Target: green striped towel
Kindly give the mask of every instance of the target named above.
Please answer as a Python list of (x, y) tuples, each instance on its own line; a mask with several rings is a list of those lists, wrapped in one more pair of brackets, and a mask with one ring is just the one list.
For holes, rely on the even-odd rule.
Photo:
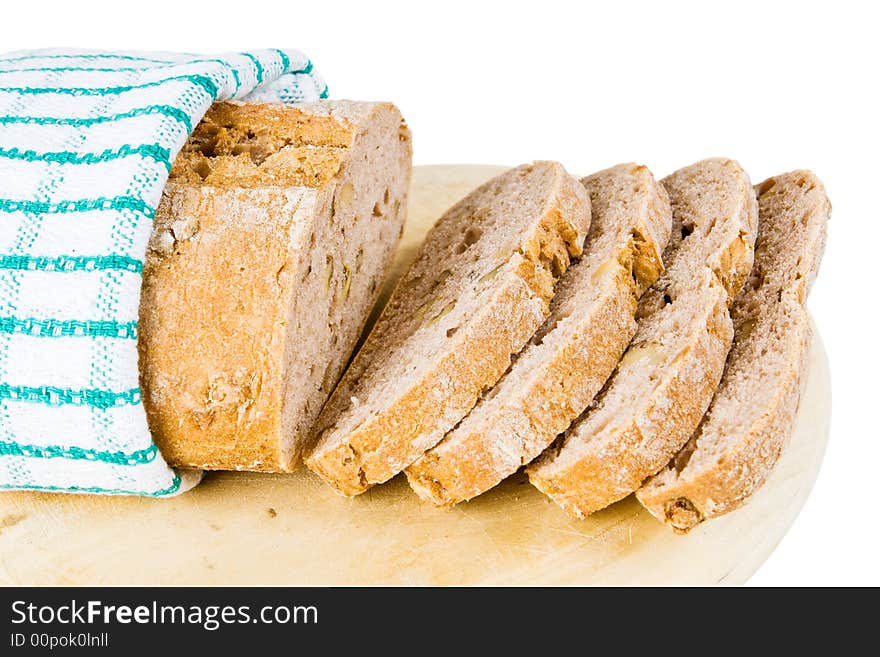
[(326, 97), (326, 88), (306, 57), (296, 51), (275, 49), (211, 56), (188, 54), (45, 50), (0, 55), (0, 488), (65, 492), (172, 496), (196, 485), (201, 474), (170, 469), (152, 442), (139, 392), (136, 341), (142, 266), (153, 218), (174, 158), (212, 102), (229, 98), (293, 103)]

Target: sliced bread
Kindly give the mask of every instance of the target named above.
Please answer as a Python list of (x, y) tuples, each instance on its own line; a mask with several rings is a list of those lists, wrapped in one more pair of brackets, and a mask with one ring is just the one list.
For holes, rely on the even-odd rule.
[(515, 168), (485, 183), (451, 208), (430, 231), (415, 261), (409, 268), (319, 418), (317, 440), (306, 461), (309, 467), (342, 494), (352, 496), (393, 477), (434, 445), (470, 411), (482, 393), (492, 387), (509, 366), (512, 358), (546, 319), (556, 282), (568, 267), (571, 256), (580, 256), (590, 221), (590, 201), (585, 189), (556, 162), (540, 162)]
[(809, 171), (797, 171), (772, 178), (757, 186), (760, 222), (752, 274), (732, 309), (735, 335), (722, 380), (702, 423), (683, 449), (661, 472), (647, 481), (637, 493), (638, 499), (652, 514), (678, 532), (687, 532), (701, 522), (737, 508), (761, 486), (776, 463), (793, 428), (806, 371), (811, 335), (809, 318), (804, 305), (823, 252), (830, 206), (821, 182)]
[(142, 394), (152, 434), (165, 459), (174, 466), (213, 469), (288, 471), (295, 466), (315, 420), (351, 354), (393, 256), (404, 221), (411, 167), (411, 136), (398, 110), (390, 104), (329, 101), (300, 105), (217, 103), (210, 109), (176, 159), (158, 209), (144, 267), (139, 329)]
[(582, 180), (591, 197), (592, 219), (583, 257), (569, 268), (558, 284), (548, 319), (517, 357), (514, 364), (460, 424), (405, 470), (410, 484), (421, 497), (438, 505), (452, 505), (483, 493), (541, 453), (584, 410), (608, 378), (636, 330), (635, 313), (640, 295), (656, 281), (662, 271), (661, 256), (671, 232), (671, 211), (665, 191), (645, 167), (625, 163)]
[(648, 477), (660, 470), (690, 437), (707, 408), (720, 379), (733, 334), (729, 306), (751, 270), (757, 221), (755, 195), (745, 171), (733, 160), (711, 159), (686, 167), (663, 180), (673, 208), (673, 230), (663, 259), (667, 270), (641, 300), (637, 311), (638, 331), (611, 378), (590, 408), (527, 470), (531, 482), (572, 514), (583, 517), (629, 495)]

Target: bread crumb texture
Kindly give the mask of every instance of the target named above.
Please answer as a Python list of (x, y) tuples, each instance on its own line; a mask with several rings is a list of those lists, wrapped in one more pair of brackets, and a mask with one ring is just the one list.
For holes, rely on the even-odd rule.
[(574, 257), (580, 256), (590, 221), (590, 201), (585, 189), (556, 162), (539, 162), (515, 168), (489, 181), (453, 206), (438, 220), (319, 418), (317, 443), (307, 458), (307, 465), (342, 494), (354, 495), (399, 473), (452, 429), (509, 367), (513, 357), (540, 326), (549, 313), (555, 285)]
[(684, 448), (661, 472), (647, 481), (636, 495), (650, 512), (678, 532), (686, 532), (705, 520), (737, 508), (764, 483), (789, 439), (796, 418), (799, 401), (806, 379), (811, 330), (805, 302), (823, 253), (831, 207), (821, 183), (810, 171), (796, 171), (768, 179), (756, 187), (759, 206), (759, 227), (754, 264), (749, 279), (732, 308), (735, 337), (721, 381), (705, 417)]
[(671, 211), (666, 193), (645, 167), (626, 163), (582, 180), (591, 197), (592, 219), (583, 256), (564, 273), (551, 302), (549, 317), (514, 360), (510, 369), (482, 398), (466, 418), (406, 470), (411, 487), (422, 497), (438, 505), (452, 505), (485, 492), (541, 453), (584, 410), (607, 379), (636, 330), (635, 313), (639, 296), (656, 281), (662, 270), (661, 255), (671, 231)]
[(635, 491), (645, 479), (660, 470), (687, 441), (705, 411), (718, 384), (734, 332), (728, 306), (750, 272), (757, 225), (756, 199), (746, 173), (733, 159), (708, 159), (680, 170), (663, 180), (673, 209), (672, 233), (663, 257), (666, 271), (641, 299), (636, 314), (637, 332), (610, 379), (591, 405), (546, 452), (527, 469), (531, 482), (572, 514), (581, 517), (597, 511)]

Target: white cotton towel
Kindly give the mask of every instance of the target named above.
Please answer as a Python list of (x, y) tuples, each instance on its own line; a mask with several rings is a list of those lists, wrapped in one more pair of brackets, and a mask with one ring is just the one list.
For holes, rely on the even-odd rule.
[(215, 100), (234, 99), (294, 103), (326, 97), (327, 89), (307, 58), (297, 51), (276, 49), (208, 56), (190, 54), (43, 50), (0, 55), (0, 488), (66, 492), (171, 496), (197, 485), (202, 473), (169, 469), (151, 439), (138, 385), (137, 322), (143, 261), (153, 220), (172, 163), (194, 127)]

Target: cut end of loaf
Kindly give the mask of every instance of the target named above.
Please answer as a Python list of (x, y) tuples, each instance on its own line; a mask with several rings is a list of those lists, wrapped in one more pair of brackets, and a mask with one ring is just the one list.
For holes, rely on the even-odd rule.
[(634, 313), (639, 294), (660, 275), (660, 256), (670, 231), (671, 213), (661, 188), (647, 169), (636, 165), (619, 165), (582, 181), (591, 198), (592, 214), (590, 230), (581, 259), (568, 269), (557, 285), (549, 317), (517, 357), (512, 366), (460, 424), (406, 470), (410, 485), (421, 497), (441, 506), (459, 503), (487, 491), (539, 455), (584, 410), (610, 374), (635, 331)]
[[(261, 104), (218, 103), (211, 109), (175, 164), (177, 173), (168, 184), (158, 210), (144, 268), (139, 343), (145, 409), (156, 442), (169, 464), (185, 467), (283, 472), (296, 468), (316, 416), (338, 380), (376, 298), (398, 242), (406, 212), (412, 154), (409, 133), (398, 110), (389, 104), (328, 101), (291, 107)], [(332, 151), (334, 165), (314, 175), (312, 154)], [(203, 177), (191, 168), (203, 158), (210, 159), (211, 169)], [(297, 156), (301, 147), (309, 151), (303, 160)]]

